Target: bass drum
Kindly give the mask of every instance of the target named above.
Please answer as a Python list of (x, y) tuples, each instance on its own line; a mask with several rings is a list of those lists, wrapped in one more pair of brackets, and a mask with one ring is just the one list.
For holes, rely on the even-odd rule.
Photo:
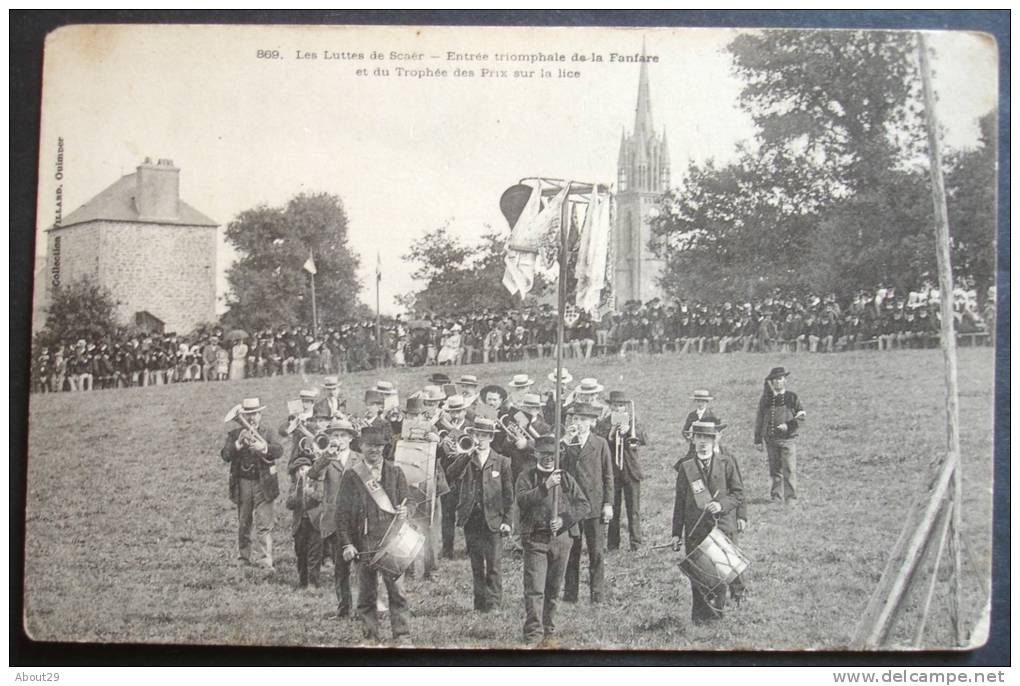
[(405, 517), (395, 517), (391, 523), (380, 544), (379, 548), (369, 563), (372, 568), (393, 577), (400, 577), (415, 559), (425, 543), (425, 536), (413, 527)]
[(729, 539), (721, 530), (715, 527), (694, 550), (689, 552), (679, 563), (681, 571), (697, 585), (708, 591), (713, 591), (723, 585), (731, 583), (749, 568), (749, 560)]

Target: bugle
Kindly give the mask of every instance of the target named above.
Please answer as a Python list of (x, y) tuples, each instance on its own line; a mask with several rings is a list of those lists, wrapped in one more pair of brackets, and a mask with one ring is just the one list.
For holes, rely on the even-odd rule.
[(459, 454), (466, 454), (475, 452), (477, 449), (477, 441), (469, 434), (464, 434), (457, 439), (456, 444), (456, 452)]

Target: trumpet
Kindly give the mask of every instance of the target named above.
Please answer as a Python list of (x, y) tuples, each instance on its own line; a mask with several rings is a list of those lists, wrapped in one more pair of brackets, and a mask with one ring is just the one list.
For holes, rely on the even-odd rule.
[(238, 437), (238, 441), (246, 448), (256, 448), (261, 452), (266, 450), (268, 447), (266, 440), (259, 434), (256, 427), (251, 424), (244, 415), (240, 412), (241, 406), (237, 405), (230, 410), (225, 418), (225, 422), (236, 421), (243, 427)]
[(385, 413), (385, 419), (392, 423), (401, 423), (404, 418), (403, 412), (401, 411), (399, 407), (393, 407)]
[(456, 444), (456, 452), (461, 455), (472, 453), (477, 450), (477, 441), (469, 434), (464, 434), (457, 439)]
[(303, 435), (299, 441), (298, 446), (300, 451), (319, 455), (331, 448), (332, 442), (328, 434), (324, 433), (313, 434), (303, 423), (298, 425), (298, 429)]

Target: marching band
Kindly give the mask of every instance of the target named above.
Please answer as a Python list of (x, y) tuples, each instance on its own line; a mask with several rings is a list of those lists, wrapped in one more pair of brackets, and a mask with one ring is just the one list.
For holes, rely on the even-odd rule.
[[(436, 570), (435, 545), (439, 529), (442, 557), (452, 558), (456, 528), (462, 528), (472, 572), (475, 611), (488, 612), (501, 604), (503, 547), (523, 557), (526, 619), (522, 636), (528, 644), (553, 645), (557, 601), (578, 602), (582, 548), (587, 549), (590, 603), (605, 600), (605, 551), (620, 548), (623, 514), (632, 552), (642, 546), (639, 450), (648, 440), (632, 399), (615, 389), (602, 401), (603, 386), (594, 378), (582, 378), (572, 389), (570, 372), (561, 370), (561, 444), (557, 446), (555, 391), (544, 397), (530, 390), (535, 382), (525, 374), (514, 375), (505, 388), (497, 384), (482, 385), (470, 374), (454, 382), (441, 373), (408, 397), (403, 408), (394, 384), (381, 380), (365, 392), (363, 414), (349, 409), (334, 376), (324, 378), (322, 395), (310, 388), (288, 404), (288, 419), (276, 432), (290, 441), (286, 506), (294, 514), (292, 527), (300, 588), (318, 588), (322, 563), (332, 562), (338, 619), (357, 611), (367, 641), (379, 641), (379, 580), (385, 587), (394, 642), (410, 644), (409, 604), (400, 579), (419, 573), (429, 580)], [(749, 563), (735, 543), (748, 522), (737, 460), (719, 445), (723, 425), (708, 407), (712, 396), (700, 388), (692, 396), (696, 406), (683, 425), (691, 450), (673, 466), (677, 473), (671, 542), (663, 546), (686, 552), (679, 566), (691, 582), (695, 623), (722, 618), (728, 596), (738, 603), (744, 598), (743, 575)], [(260, 424), (263, 408), (258, 398), (247, 398), (228, 412), (225, 422), (238, 424), (229, 433), (220, 456), (230, 464), (230, 496), (237, 508), (239, 558), (272, 570), (273, 502), (280, 493), (276, 464), (285, 451), (274, 435)], [(765, 383), (770, 397), (762, 401), (765, 429), (759, 430), (775, 459), (778, 484), (789, 486), (791, 468), (781, 460), (804, 413), (793, 393), (777, 400), (788, 372), (774, 368)], [(351, 573), (358, 583), (357, 605), (352, 604)], [(769, 408), (789, 406), (793, 411), (777, 413)]]

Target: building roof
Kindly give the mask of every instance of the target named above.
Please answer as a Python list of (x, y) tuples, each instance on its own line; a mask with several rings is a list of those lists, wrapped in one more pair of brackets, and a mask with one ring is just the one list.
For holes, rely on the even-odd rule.
[(83, 205), (63, 218), (60, 228), (92, 221), (121, 221), (139, 223), (164, 224), (198, 226), (218, 226), (218, 223), (181, 200), (178, 201), (178, 216), (174, 218), (142, 218), (138, 213), (135, 197), (137, 190), (137, 172), (122, 177)]

